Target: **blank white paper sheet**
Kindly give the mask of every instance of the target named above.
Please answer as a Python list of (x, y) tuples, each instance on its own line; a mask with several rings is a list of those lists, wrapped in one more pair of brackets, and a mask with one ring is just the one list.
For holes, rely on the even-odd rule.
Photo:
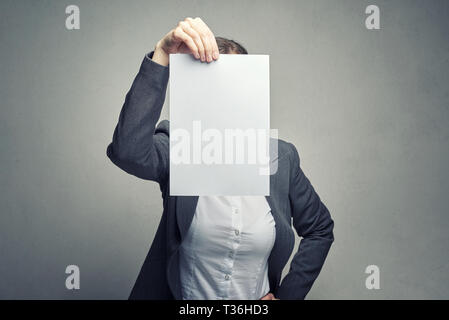
[(218, 60), (210, 63), (200, 62), (188, 54), (171, 54), (170, 58), (169, 97), (170, 111), (170, 195), (183, 196), (230, 196), (269, 195), (270, 186), (269, 175), (265, 172), (269, 164), (270, 110), (269, 55), (255, 55), (221, 54)]

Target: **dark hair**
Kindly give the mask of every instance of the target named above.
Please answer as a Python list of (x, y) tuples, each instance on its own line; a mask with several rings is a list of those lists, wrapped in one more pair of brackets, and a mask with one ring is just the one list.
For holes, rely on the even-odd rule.
[(219, 49), (219, 53), (224, 54), (232, 54), (230, 53), (239, 54), (248, 54), (247, 50), (240, 44), (237, 42), (233, 40), (228, 39), (221, 37), (215, 37)]

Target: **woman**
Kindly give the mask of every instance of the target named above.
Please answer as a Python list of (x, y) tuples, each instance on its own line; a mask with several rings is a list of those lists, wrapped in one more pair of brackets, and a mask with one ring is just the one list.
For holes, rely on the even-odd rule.
[[(112, 143), (108, 146), (107, 155), (118, 167), (140, 178), (158, 182), (162, 192), (164, 208), (159, 227), (129, 299), (304, 299), (320, 271), (333, 241), (333, 222), (328, 211), (299, 166), (299, 156), (293, 144), (278, 140), (278, 170), (270, 179), (270, 197), (182, 197), (169, 195), (169, 123), (165, 119), (156, 127), (164, 101), (168, 79), (169, 53), (189, 53), (202, 62), (211, 63), (219, 58), (219, 54), (247, 54), (247, 50), (234, 41), (214, 36), (206, 24), (199, 18), (186, 18), (159, 41), (152, 52), (146, 56), (127, 96), (115, 130)], [(294, 228), (303, 239), (291, 263), (290, 271), (280, 283), (281, 273), (291, 254), (294, 244), (294, 236), (291, 226), (292, 217)]]

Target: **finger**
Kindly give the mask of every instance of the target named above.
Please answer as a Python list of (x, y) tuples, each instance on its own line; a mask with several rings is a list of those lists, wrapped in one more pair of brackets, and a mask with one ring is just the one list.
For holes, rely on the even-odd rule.
[(174, 31), (173, 34), (174, 38), (179, 40), (186, 44), (187, 47), (189, 48), (196, 59), (199, 59), (200, 57), (199, 51), (195, 43), (191, 37), (187, 34), (185, 33), (181, 27), (177, 27)]
[(219, 57), (219, 50), (217, 42), (215, 37), (213, 34), (213, 56), (215, 60), (216, 58), (216, 61)]
[(205, 50), (206, 58), (207, 62), (211, 62), (212, 60), (213, 53), (212, 51), (213, 47), (212, 42), (212, 38), (213, 36), (208, 27), (203, 23), (201, 19), (197, 18), (195, 19), (187, 18), (186, 20), (190, 25), (200, 36)]
[(259, 300), (272, 300), (271, 293), (270, 293), (266, 295)]
[(190, 24), (187, 22), (183, 21), (179, 23), (179, 25), (183, 30), (183, 31), (191, 37), (195, 43), (196, 46), (200, 55), (201, 61), (205, 61), (206, 59), (206, 55), (204, 46), (200, 36), (198, 32), (192, 28)]
[(197, 19), (197, 23), (203, 27), (206, 31), (205, 32), (209, 35), (211, 44), (212, 46), (212, 54), (215, 60), (219, 58), (219, 50), (215, 37), (213, 33), (207, 25), (202, 19), (198, 18), (195, 19)]

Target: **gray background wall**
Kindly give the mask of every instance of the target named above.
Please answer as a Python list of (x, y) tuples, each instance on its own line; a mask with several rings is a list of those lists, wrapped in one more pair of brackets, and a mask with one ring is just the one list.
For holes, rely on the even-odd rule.
[[(0, 102), (0, 204), (0, 298), (123, 299), (127, 297), (153, 238), (161, 213), (161, 196), (157, 185), (128, 175), (114, 166), (105, 155), (106, 146), (110, 142), (122, 103), (143, 57), (166, 32), (187, 16), (201, 16), (216, 34), (239, 40), (251, 53), (271, 54), (272, 128), (278, 128), (282, 138), (295, 143), (301, 155), (303, 168), (335, 219), (335, 242), (322, 272), (309, 295), (308, 299), (334, 299), (449, 298), (448, 245), (449, 90), (449, 1), (117, 1), (1, 1), (0, 5)], [(377, 4), (381, 11), (381, 31), (369, 31), (364, 27), (365, 6)], [(81, 290), (71, 292), (65, 288), (65, 266), (75, 264), (81, 268)], [(65, 6), (78, 4), (81, 11), (81, 30), (65, 30)], [(381, 290), (365, 289), (365, 266), (377, 264), (381, 272)]]

